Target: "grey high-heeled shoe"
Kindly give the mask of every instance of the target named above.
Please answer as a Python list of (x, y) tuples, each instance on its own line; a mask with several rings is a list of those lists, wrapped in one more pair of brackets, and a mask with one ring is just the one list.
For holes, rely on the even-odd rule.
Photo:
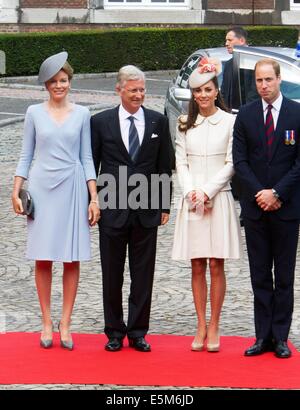
[[(48, 349), (52, 347), (53, 345), (53, 341), (52, 337), (51, 339), (42, 339), (42, 336), (40, 339), (40, 346), (45, 349)], [(52, 326), (52, 332), (53, 330), (53, 324)]]
[(60, 323), (59, 321), (58, 328), (60, 336), (60, 346), (65, 349), (70, 350), (70, 351), (74, 349), (74, 345), (73, 341), (66, 341), (62, 340), (61, 336), (60, 327)]
[(52, 347), (53, 345), (53, 341), (52, 339), (48, 339), (42, 340), (44, 339), (40, 339), (40, 346), (45, 349), (48, 349)]

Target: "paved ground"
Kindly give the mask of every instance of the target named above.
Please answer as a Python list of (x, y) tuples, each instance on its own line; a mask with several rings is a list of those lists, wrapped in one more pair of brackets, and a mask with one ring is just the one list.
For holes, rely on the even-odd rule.
[[(26, 261), (24, 257), (26, 227), (25, 218), (13, 215), (10, 199), (13, 177), (20, 151), (21, 145), (23, 124), (19, 122), (0, 128), (0, 171), (1, 175), (0, 200), (0, 331), (40, 331), (39, 305), (34, 284), (33, 263)], [(150, 332), (156, 334), (175, 334), (194, 335), (196, 320), (192, 299), (190, 280), (190, 267), (188, 263), (173, 262), (170, 257), (173, 238), (175, 212), (173, 211), (168, 225), (159, 229), (157, 260), (154, 286)], [(252, 296), (246, 252), (243, 260), (226, 263), (227, 291), (222, 317), (222, 335), (254, 336)], [(103, 331), (102, 290), (97, 227), (92, 232), (92, 261), (82, 264), (80, 284), (74, 312), (72, 328), (74, 332), (99, 333)], [(300, 253), (298, 251), (295, 291), (295, 310), (290, 339), (300, 350)], [(61, 277), (61, 264), (55, 264), (52, 295), (53, 317), (55, 324), (60, 318), (62, 294)], [(114, 95), (86, 93), (72, 94), (73, 101), (94, 104), (104, 107), (115, 104), (118, 100)], [(5, 386), (1, 385), (0, 389), (114, 389), (118, 386), (106, 385), (102, 386), (55, 385)], [(34, 101), (46, 97), (43, 92), (36, 90), (2, 90), (8, 98), (11, 93), (21, 93)], [(145, 106), (163, 111), (163, 99), (148, 96)], [(125, 291), (128, 291), (128, 272), (126, 268)], [(175, 188), (174, 202), (179, 194), (179, 188)], [(124, 303), (125, 313), (127, 310), (126, 303)]]

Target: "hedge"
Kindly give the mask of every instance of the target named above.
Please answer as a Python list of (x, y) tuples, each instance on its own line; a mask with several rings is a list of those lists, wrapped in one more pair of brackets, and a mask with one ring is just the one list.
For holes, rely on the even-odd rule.
[[(11, 34), (0, 34), (0, 49), (6, 53), (6, 76), (33, 75), (37, 74), (41, 62), (50, 55), (65, 50), (69, 52), (69, 60), (76, 73), (86, 73), (109, 72), (117, 71), (122, 65), (133, 64), (144, 70), (178, 69), (189, 55), (196, 49), (223, 46), (226, 28), (202, 28), (137, 28), (102, 30), (87, 30), (76, 32)], [(295, 47), (298, 36), (298, 29), (291, 27), (260, 27), (248, 27), (250, 45), (278, 46)]]

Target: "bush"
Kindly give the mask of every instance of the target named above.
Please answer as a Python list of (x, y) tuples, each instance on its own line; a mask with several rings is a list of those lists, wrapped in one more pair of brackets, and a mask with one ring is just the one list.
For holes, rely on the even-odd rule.
[[(143, 70), (178, 69), (189, 55), (198, 48), (207, 48), (223, 46), (226, 29), (221, 27), (213, 28), (177, 28), (173, 29), (157, 28), (138, 28), (99, 30), (88, 30), (76, 32), (9, 34), (0, 34), (0, 49), (6, 53), (6, 65), (7, 76), (33, 75), (37, 74), (41, 62), (47, 57), (58, 52), (65, 50), (69, 52), (69, 60), (77, 73), (86, 73), (109, 72), (117, 71), (122, 65), (131, 64), (137, 65)], [(249, 37), (249, 44), (254, 45), (294, 47), (298, 37), (298, 29), (289, 27), (260, 27), (248, 27)]]

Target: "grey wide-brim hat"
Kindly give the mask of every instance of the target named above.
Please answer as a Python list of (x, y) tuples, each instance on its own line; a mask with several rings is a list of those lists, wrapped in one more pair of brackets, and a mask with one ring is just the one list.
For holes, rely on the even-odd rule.
[(66, 62), (68, 57), (68, 53), (64, 51), (57, 54), (51, 56), (44, 60), (40, 67), (38, 79), (39, 83), (43, 84), (49, 80), (53, 77), (59, 72)]

